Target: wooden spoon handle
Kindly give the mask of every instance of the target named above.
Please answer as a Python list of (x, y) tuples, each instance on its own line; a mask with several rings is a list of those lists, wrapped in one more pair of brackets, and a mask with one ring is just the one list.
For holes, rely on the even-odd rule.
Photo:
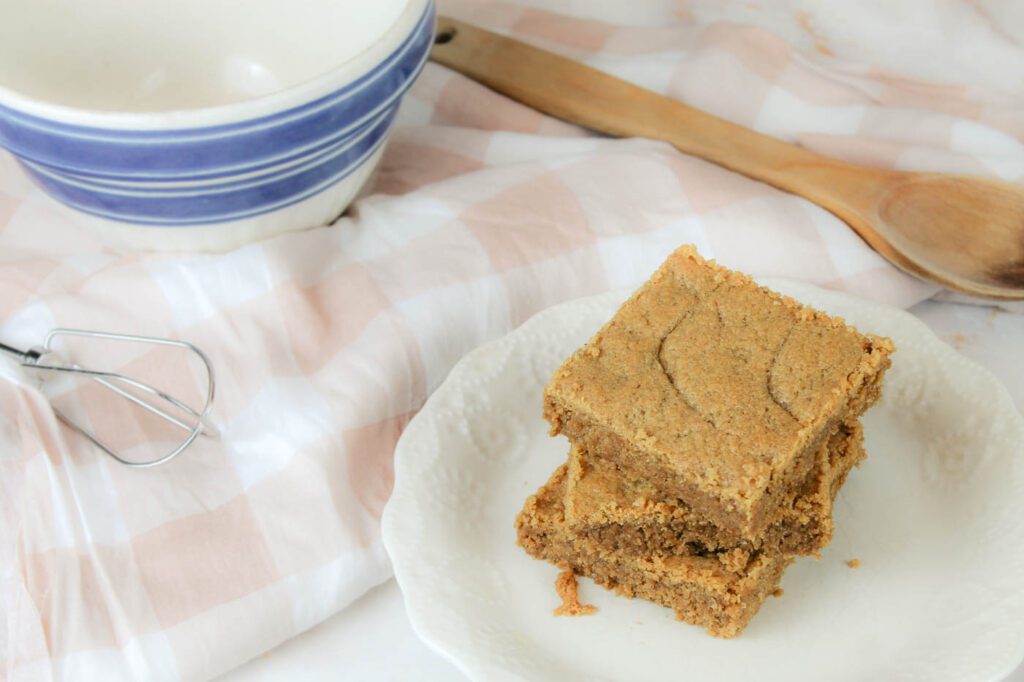
[(836, 184), (855, 194), (869, 193), (877, 183), (872, 181), (873, 170), (845, 164), (764, 135), (657, 94), (574, 61), (442, 15), (438, 20), (438, 32), (430, 58), (522, 103), (556, 117), (612, 136), (653, 138), (666, 141), (684, 153), (694, 155), (783, 189), (806, 197), (838, 213), (846, 212), (847, 201), (839, 201), (830, 188)]

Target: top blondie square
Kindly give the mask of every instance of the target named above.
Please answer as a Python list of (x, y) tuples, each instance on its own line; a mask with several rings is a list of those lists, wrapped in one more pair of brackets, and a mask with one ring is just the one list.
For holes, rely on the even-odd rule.
[(754, 540), (775, 519), (788, 491), (806, 479), (816, 453), (843, 421), (855, 419), (877, 400), (893, 348), (889, 339), (861, 334), (838, 319), (757, 285), (748, 277), (703, 259), (691, 245), (676, 250), (593, 338), (562, 364), (545, 389), (544, 413), (553, 434), (562, 433), (595, 456), (605, 458), (687, 504), (719, 526)]

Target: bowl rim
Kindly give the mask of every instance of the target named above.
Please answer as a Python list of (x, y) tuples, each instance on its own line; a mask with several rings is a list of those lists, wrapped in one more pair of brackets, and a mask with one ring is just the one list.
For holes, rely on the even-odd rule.
[(249, 99), (212, 106), (139, 112), (79, 108), (38, 99), (0, 85), (0, 120), (4, 119), (4, 110), (41, 119), (46, 122), (72, 127), (130, 131), (199, 129), (256, 120), (295, 108), (330, 95), (371, 70), (385, 59), (415, 31), (425, 16), (433, 13), (435, 0), (405, 0), (405, 5), (399, 15), (374, 43), (349, 59), (310, 79), (274, 92)]

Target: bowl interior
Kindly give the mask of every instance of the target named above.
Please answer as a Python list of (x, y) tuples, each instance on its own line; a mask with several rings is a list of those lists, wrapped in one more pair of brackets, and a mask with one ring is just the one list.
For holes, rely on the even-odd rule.
[(343, 64), (378, 41), (400, 16), (410, 0), (307, 0), (238, 2), (225, 0), (0, 0), (0, 86), (28, 99), (65, 106), (104, 112), (155, 112), (225, 105), (270, 94), (311, 80)]

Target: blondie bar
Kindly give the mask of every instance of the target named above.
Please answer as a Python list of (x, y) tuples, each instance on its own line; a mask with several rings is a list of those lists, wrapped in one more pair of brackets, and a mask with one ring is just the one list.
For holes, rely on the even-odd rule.
[(614, 463), (589, 454), (582, 447), (572, 446), (569, 458), (565, 510), (566, 524), (574, 532), (606, 547), (634, 554), (647, 553), (666, 555), (681, 553), (716, 554), (734, 563), (734, 571), (744, 568), (748, 559), (759, 550), (768, 555), (815, 555), (830, 542), (832, 534), (832, 502), (849, 471), (864, 458), (863, 433), (859, 422), (842, 423), (818, 454), (815, 465), (803, 486), (788, 496), (779, 516), (756, 541), (746, 540), (734, 531), (721, 529), (680, 501), (665, 496), (649, 482), (625, 476)]
[(771, 557), (759, 552), (738, 572), (730, 570), (715, 557), (687, 551), (668, 556), (649, 553), (633, 553), (608, 547), (589, 538), (579, 536), (566, 524), (564, 502), (567, 479), (567, 467), (564, 463), (537, 493), (529, 498), (516, 521), (518, 542), (529, 554), (593, 579), (597, 583), (624, 596), (643, 598), (674, 609), (678, 619), (704, 627), (710, 634), (721, 637), (734, 637), (740, 633), (770, 594), (777, 588), (783, 572), (792, 559), (785, 557)]
[(630, 477), (647, 480), (664, 494), (678, 499), (715, 525), (753, 542), (776, 520), (790, 493), (808, 478), (819, 450), (841, 422), (854, 420), (877, 399), (893, 346), (888, 339), (861, 334), (843, 322), (759, 286), (748, 277), (703, 260), (692, 246), (678, 249), (587, 344), (572, 355), (556, 372), (545, 390), (544, 413), (553, 434), (562, 433), (591, 454), (616, 463)]

